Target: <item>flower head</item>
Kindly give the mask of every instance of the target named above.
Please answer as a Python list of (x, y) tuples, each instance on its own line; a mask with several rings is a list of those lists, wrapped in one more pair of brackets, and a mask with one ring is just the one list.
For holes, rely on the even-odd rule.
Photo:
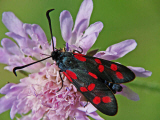
[[(59, 74), (59, 68), (55, 65), (53, 60), (49, 59), (44, 61), (25, 68), (22, 70), (32, 74), (20, 80), (19, 84), (9, 83), (0, 89), (0, 93), (6, 95), (0, 99), (0, 113), (1, 113), (11, 108), (10, 115), (13, 120), (16, 113), (17, 113), (22, 115), (21, 120), (32, 119), (42, 119), (47, 120), (52, 119), (57, 120), (74, 119), (78, 120), (82, 119), (86, 120), (90, 119), (86, 116), (90, 116), (95, 119), (101, 120), (102, 118), (96, 113), (96, 109), (93, 105), (89, 103), (86, 106), (86, 101), (83, 95), (79, 92), (77, 90), (74, 85), (71, 84), (66, 77), (62, 74), (63, 82), (64, 80), (63, 87), (58, 93), (57, 91), (61, 88), (62, 84)], [(36, 61), (45, 57), (43, 54), (50, 54), (52, 51), (52, 46), (48, 42), (45, 34), (41, 27), (35, 24), (27, 24), (23, 23), (11, 12), (4, 12), (2, 20), (4, 24), (9, 30), (6, 35), (14, 39), (16, 43), (7, 38), (2, 39), (0, 51), (0, 62), (9, 65), (5, 69), (12, 71), (14, 67), (19, 66), (25, 65)], [(66, 43), (67, 50), (70, 51), (74, 49), (79, 49), (80, 46), (83, 50), (83, 53), (86, 54), (89, 49), (95, 42), (99, 34), (103, 27), (103, 25), (101, 22), (97, 22), (89, 26), (89, 22), (93, 7), (92, 0), (84, 0), (82, 3), (77, 16), (73, 30), (72, 29), (73, 25), (73, 21), (70, 13), (66, 10), (61, 12), (60, 17), (60, 24), (62, 36)], [(108, 60), (114, 60), (124, 56), (126, 54), (131, 51), (135, 48), (137, 44), (134, 40), (127, 40), (120, 43), (111, 46), (105, 51), (100, 51), (93, 56), (100, 58)], [(139, 67), (128, 67), (138, 76), (145, 77), (150, 76), (151, 72)], [(125, 92), (128, 87), (122, 86), (126, 89), (120, 93), (130, 99), (135, 100), (140, 98), (133, 92)], [(53, 37), (54, 45), (56, 45), (56, 39), (57, 38)]]
[(95, 112), (95, 110), (93, 106), (87, 107), (86, 106), (86, 110), (91, 108), (94, 109), (91, 113), (83, 110), (83, 104), (79, 104), (84, 100), (85, 100), (81, 93), (77, 92), (77, 89), (71, 84), (69, 82), (63, 74), (62, 77), (64, 81), (64, 85), (62, 89), (58, 92), (57, 92), (61, 87), (61, 81), (59, 77), (58, 71), (56, 66), (49, 63), (47, 63), (45, 67), (41, 69), (38, 73), (33, 73), (29, 75), (30, 76), (22, 79), (21, 79), (19, 84), (8, 83), (8, 84), (4, 86), (1, 90), (1, 94), (6, 94), (5, 97), (2, 97), (0, 102), (1, 108), (0, 112), (2, 112), (6, 110), (11, 109), (10, 115), (12, 119), (13, 119), (16, 113), (23, 114), (27, 114), (31, 109), (33, 113), (29, 113), (33, 120), (34, 119), (38, 119), (45, 118), (59, 120), (61, 119), (64, 120), (68, 118), (78, 118), (76, 117), (86, 118), (86, 116), (90, 114), (100, 118)]
[[(87, 115), (97, 119), (102, 119), (95, 111), (97, 110), (90, 103), (84, 108), (85, 102), (84, 104), (85, 99), (81, 93), (76, 91), (78, 90), (68, 81), (66, 77), (62, 73), (63, 82), (64, 80), (63, 87), (59, 92), (57, 92), (62, 86), (61, 80), (59, 74), (59, 68), (54, 64), (52, 64), (54, 60), (48, 59), (48, 60), (41, 62), (25, 68), (23, 70), (27, 72), (32, 73), (27, 77), (21, 79), (19, 84), (9, 83), (4, 86), (0, 91), (1, 94), (5, 94), (5, 96), (0, 99), (0, 106), (1, 104), (0, 113), (1, 113), (11, 108), (10, 115), (13, 120), (16, 113), (22, 114), (22, 119), (42, 119), (40, 118), (47, 119), (63, 120), (68, 119), (88, 119)], [(35, 24), (27, 24), (23, 23), (11, 12), (4, 12), (2, 20), (5, 25), (9, 31), (9, 32), (5, 34), (14, 39), (17, 43), (17, 44), (7, 38), (2, 39), (1, 43), (3, 48), (0, 48), (0, 62), (9, 65), (5, 69), (12, 71), (14, 67), (18, 66), (22, 66), (37, 61), (32, 59), (33, 58), (38, 60), (46, 57), (42, 54), (51, 54), (52, 50), (52, 45), (49, 45), (45, 34), (41, 27)], [(85, 13), (89, 10), (91, 15), (93, 4), (91, 0), (84, 0), (79, 11), (81, 14)], [(64, 13), (64, 10), (60, 15), (64, 14), (63, 19), (61, 15), (60, 21), (65, 21), (69, 12)], [(82, 26), (78, 23), (82, 20), (77, 15), (77, 22), (74, 24), (78, 24)], [(56, 39), (57, 38), (53, 37), (54, 45), (56, 45)], [(88, 23), (85, 25), (88, 25), (90, 16), (89, 14), (86, 19), (88, 19)], [(71, 27), (71, 24), (68, 23), (65, 25)], [(88, 5), (91, 7), (88, 9)], [(64, 28), (61, 29), (64, 31)], [(77, 30), (80, 28), (76, 28)], [(84, 30), (87, 28), (83, 28)]]

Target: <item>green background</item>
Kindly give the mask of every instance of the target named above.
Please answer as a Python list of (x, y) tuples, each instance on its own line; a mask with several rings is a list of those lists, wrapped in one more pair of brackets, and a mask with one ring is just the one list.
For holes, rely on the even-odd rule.
[[(140, 100), (136, 102), (130, 100), (120, 95), (116, 95), (117, 100), (119, 105), (119, 110), (117, 115), (113, 117), (110, 117), (99, 112), (99, 113), (104, 119), (111, 120), (159, 120), (160, 116), (160, 82), (159, 71), (160, 65), (159, 63), (160, 47), (160, 0), (93, 0), (94, 6), (93, 12), (91, 17), (90, 24), (91, 24), (97, 21), (103, 21), (104, 27), (92, 49), (98, 48), (101, 50), (105, 50), (109, 46), (127, 39), (135, 39), (138, 44), (135, 50), (121, 58), (116, 61), (125, 65), (132, 66), (139, 66), (144, 68), (153, 72), (152, 76), (147, 78), (143, 78), (137, 77), (133, 82), (125, 84), (128, 86), (134, 91), (139, 94)], [(45, 14), (48, 9), (54, 8), (56, 9), (51, 15), (54, 36), (56, 36), (57, 40), (57, 48), (64, 47), (64, 42), (61, 36), (59, 21), (59, 15), (62, 10), (66, 10), (70, 11), (74, 20), (81, 4), (82, 0), (18, 0), (0, 0), (0, 19), (2, 19), (2, 13), (5, 11), (12, 11), (22, 22), (27, 23), (36, 24), (40, 25), (45, 32), (50, 41), (50, 36), (47, 19), (46, 20)], [(18, 83), (19, 79), (23, 77), (23, 75), (20, 75), (16, 78), (12, 73), (8, 71), (3, 69), (5, 65), (0, 64), (0, 87), (4, 86), (7, 82), (11, 82)], [(1, 21), (0, 24), (0, 39), (6, 37), (5, 33), (8, 31), (5, 27)], [(10, 120), (9, 111), (8, 111), (0, 114), (0, 120)]]

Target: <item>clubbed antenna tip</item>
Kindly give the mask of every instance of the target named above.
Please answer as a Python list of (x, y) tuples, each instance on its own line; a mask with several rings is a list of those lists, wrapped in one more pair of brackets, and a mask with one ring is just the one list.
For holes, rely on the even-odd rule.
[(14, 75), (17, 76), (16, 71), (17, 67), (16, 66), (13, 70)]

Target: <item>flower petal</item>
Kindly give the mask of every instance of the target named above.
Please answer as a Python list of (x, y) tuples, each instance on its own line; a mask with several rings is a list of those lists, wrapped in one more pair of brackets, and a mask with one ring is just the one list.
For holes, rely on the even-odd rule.
[[(23, 116), (23, 114), (21, 118), (15, 118), (18, 120), (31, 120), (32, 118), (32, 114), (30, 112), (30, 114)], [(48, 119), (43, 119), (46, 120), (50, 120)]]
[(8, 98), (4, 97), (0, 98), (0, 107), (1, 105), (0, 110), (0, 114), (9, 109), (13, 106), (12, 105), (16, 98), (16, 96), (12, 96)]
[[(13, 38), (18, 44), (20, 47), (25, 47), (23, 48), (29, 47), (27, 42), (27, 39), (26, 38), (14, 33), (15, 32), (7, 32), (6, 35)], [(36, 44), (33, 42), (35, 41), (31, 41), (30, 46), (31, 44), (30, 48), (31, 47)]]
[[(78, 107), (77, 109), (81, 111), (86, 112), (86, 114), (93, 118), (97, 120), (105, 120), (99, 116), (95, 111), (98, 110), (90, 103), (88, 103), (88, 105), (84, 107)], [(82, 102), (81, 101), (82, 105), (86, 105), (87, 102)]]
[(76, 120), (90, 120), (87, 116), (86, 118), (86, 114), (84, 112), (80, 112), (80, 111), (76, 113), (75, 116)]
[(5, 39), (2, 39), (1, 43), (3, 47), (8, 54), (15, 55), (22, 55), (22, 54), (19, 48), (14, 42), (7, 38), (3, 38)]
[(46, 112), (46, 110), (42, 108), (39, 108), (38, 111), (37, 109), (33, 115), (33, 118), (31, 119), (35, 120), (39, 120), (43, 117)]
[(83, 36), (84, 36), (94, 33), (98, 33), (102, 30), (103, 26), (103, 23), (101, 22), (95, 22), (95, 23), (90, 25), (86, 30)]
[(74, 43), (79, 42), (79, 38), (80, 40), (82, 36), (84, 31), (85, 31), (85, 30), (87, 26), (86, 25), (87, 21), (88, 20), (84, 19), (83, 20), (79, 22), (79, 23), (75, 29), (72, 33), (72, 39), (69, 39), (71, 40), (67, 43), (72, 44), (76, 44)]
[(119, 43), (113, 45), (109, 47), (108, 47), (106, 51), (110, 52), (113, 53), (111, 52), (116, 52), (116, 54), (119, 58), (122, 57), (128, 53), (136, 48), (137, 44), (135, 41), (136, 40), (126, 40), (124, 41), (123, 41)]
[(139, 99), (139, 95), (131, 90), (130, 88), (126, 86), (121, 84), (121, 85), (123, 88), (121, 92), (117, 92), (116, 94), (120, 94), (126, 97), (131, 100), (136, 101), (140, 100)]
[(29, 38), (35, 39), (33, 35), (32, 24), (28, 24), (24, 23), (23, 26), (24, 31), (31, 37)]
[(124, 56), (125, 55), (129, 52), (133, 50), (134, 50), (137, 45), (137, 44), (134, 39), (133, 41), (132, 39), (130, 40), (126, 40), (119, 43), (113, 45), (107, 48), (106, 51), (101, 51), (96, 54), (95, 57), (97, 57), (108, 60), (115, 60), (119, 58)]
[[(34, 64), (23, 69), (24, 70), (30, 73), (38, 72), (40, 69), (44, 67), (44, 64), (40, 62), (35, 64)], [(33, 62), (35, 62), (32, 58), (28, 57), (24, 58), (22, 60), (23, 65), (29, 64)]]
[(68, 42), (70, 38), (72, 33), (73, 21), (72, 17), (69, 11), (64, 10), (64, 11), (61, 12), (60, 16), (59, 20), (60, 18), (60, 22), (61, 32), (62, 36), (65, 41)]
[(89, 115), (91, 117), (96, 120), (105, 120), (103, 118), (99, 116), (96, 112), (91, 112), (93, 113), (86, 114)]
[[(35, 35), (36, 39), (35, 40), (38, 40), (38, 41), (41, 45), (43, 47), (43, 49), (47, 49), (49, 46), (46, 35), (45, 35), (44, 31), (42, 29), (39, 25), (33, 24), (32, 27), (33, 28), (33, 33), (34, 33), (34, 35)], [(34, 39), (33, 40), (34, 40)]]
[(76, 46), (79, 47), (81, 47), (83, 49), (83, 53), (86, 53), (91, 47), (95, 42), (97, 38), (97, 34), (95, 33), (91, 34), (87, 36), (86, 36), (79, 41)]
[(2, 21), (6, 27), (7, 27), (9, 31), (14, 32), (24, 37), (28, 37), (27, 36), (24, 31), (22, 25), (23, 27), (23, 23), (11, 12), (4, 12), (2, 15)]
[(135, 74), (136, 76), (141, 77), (148, 77), (152, 75), (152, 72), (144, 69), (145, 68), (140, 67), (136, 67), (128, 66), (127, 67), (132, 70)]
[(87, 109), (87, 113), (92, 113), (96, 111), (98, 109), (96, 108), (90, 103), (88, 103), (87, 107), (86, 105)]
[(87, 21), (87, 23), (85, 23), (86, 25), (85, 24), (86, 28), (87, 28), (89, 24), (90, 17), (93, 9), (93, 4), (92, 0), (84, 0), (81, 5), (78, 13), (76, 19), (74, 28), (73, 32), (74, 31), (79, 23), (80, 22), (84, 19), (88, 20)]
[(11, 86), (16, 85), (13, 83), (9, 83), (5, 85), (5, 86), (0, 89), (0, 93), (2, 94), (6, 94), (10, 92), (11, 88)]
[(18, 101), (15, 101), (12, 106), (11, 108), (10, 115), (11, 119), (13, 119), (15, 115), (18, 111), (17, 107), (16, 106), (18, 103)]
[[(32, 40), (27, 39), (29, 40), (27, 41), (33, 43), (30, 41), (34, 41), (39, 43), (43, 49), (47, 49), (49, 46), (46, 35), (45, 34), (41, 27), (38, 25), (34, 24), (30, 25), (32, 24), (24, 24), (23, 27), (28, 35), (30, 36)], [(37, 44), (34, 46), (39, 46)]]
[(8, 61), (10, 56), (8, 54), (4, 49), (0, 47), (0, 63), (6, 64), (10, 63)]
[(97, 52), (94, 56), (95, 57), (107, 60), (112, 60), (117, 59), (117, 56), (113, 55), (114, 54), (106, 51), (99, 51), (101, 52)]

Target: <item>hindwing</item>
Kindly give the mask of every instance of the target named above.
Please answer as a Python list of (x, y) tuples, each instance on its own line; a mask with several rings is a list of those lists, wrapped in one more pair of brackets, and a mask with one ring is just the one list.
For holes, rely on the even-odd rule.
[(117, 112), (117, 104), (116, 99), (114, 95), (110, 89), (104, 83), (100, 82), (102, 80), (99, 80), (98, 76), (90, 72), (81, 70), (82, 69), (73, 69), (71, 70), (67, 70), (64, 72), (63, 72), (67, 77), (73, 84), (78, 90), (79, 91), (87, 98), (87, 100), (91, 102), (98, 110), (107, 115), (111, 115), (111, 116), (116, 114)]

